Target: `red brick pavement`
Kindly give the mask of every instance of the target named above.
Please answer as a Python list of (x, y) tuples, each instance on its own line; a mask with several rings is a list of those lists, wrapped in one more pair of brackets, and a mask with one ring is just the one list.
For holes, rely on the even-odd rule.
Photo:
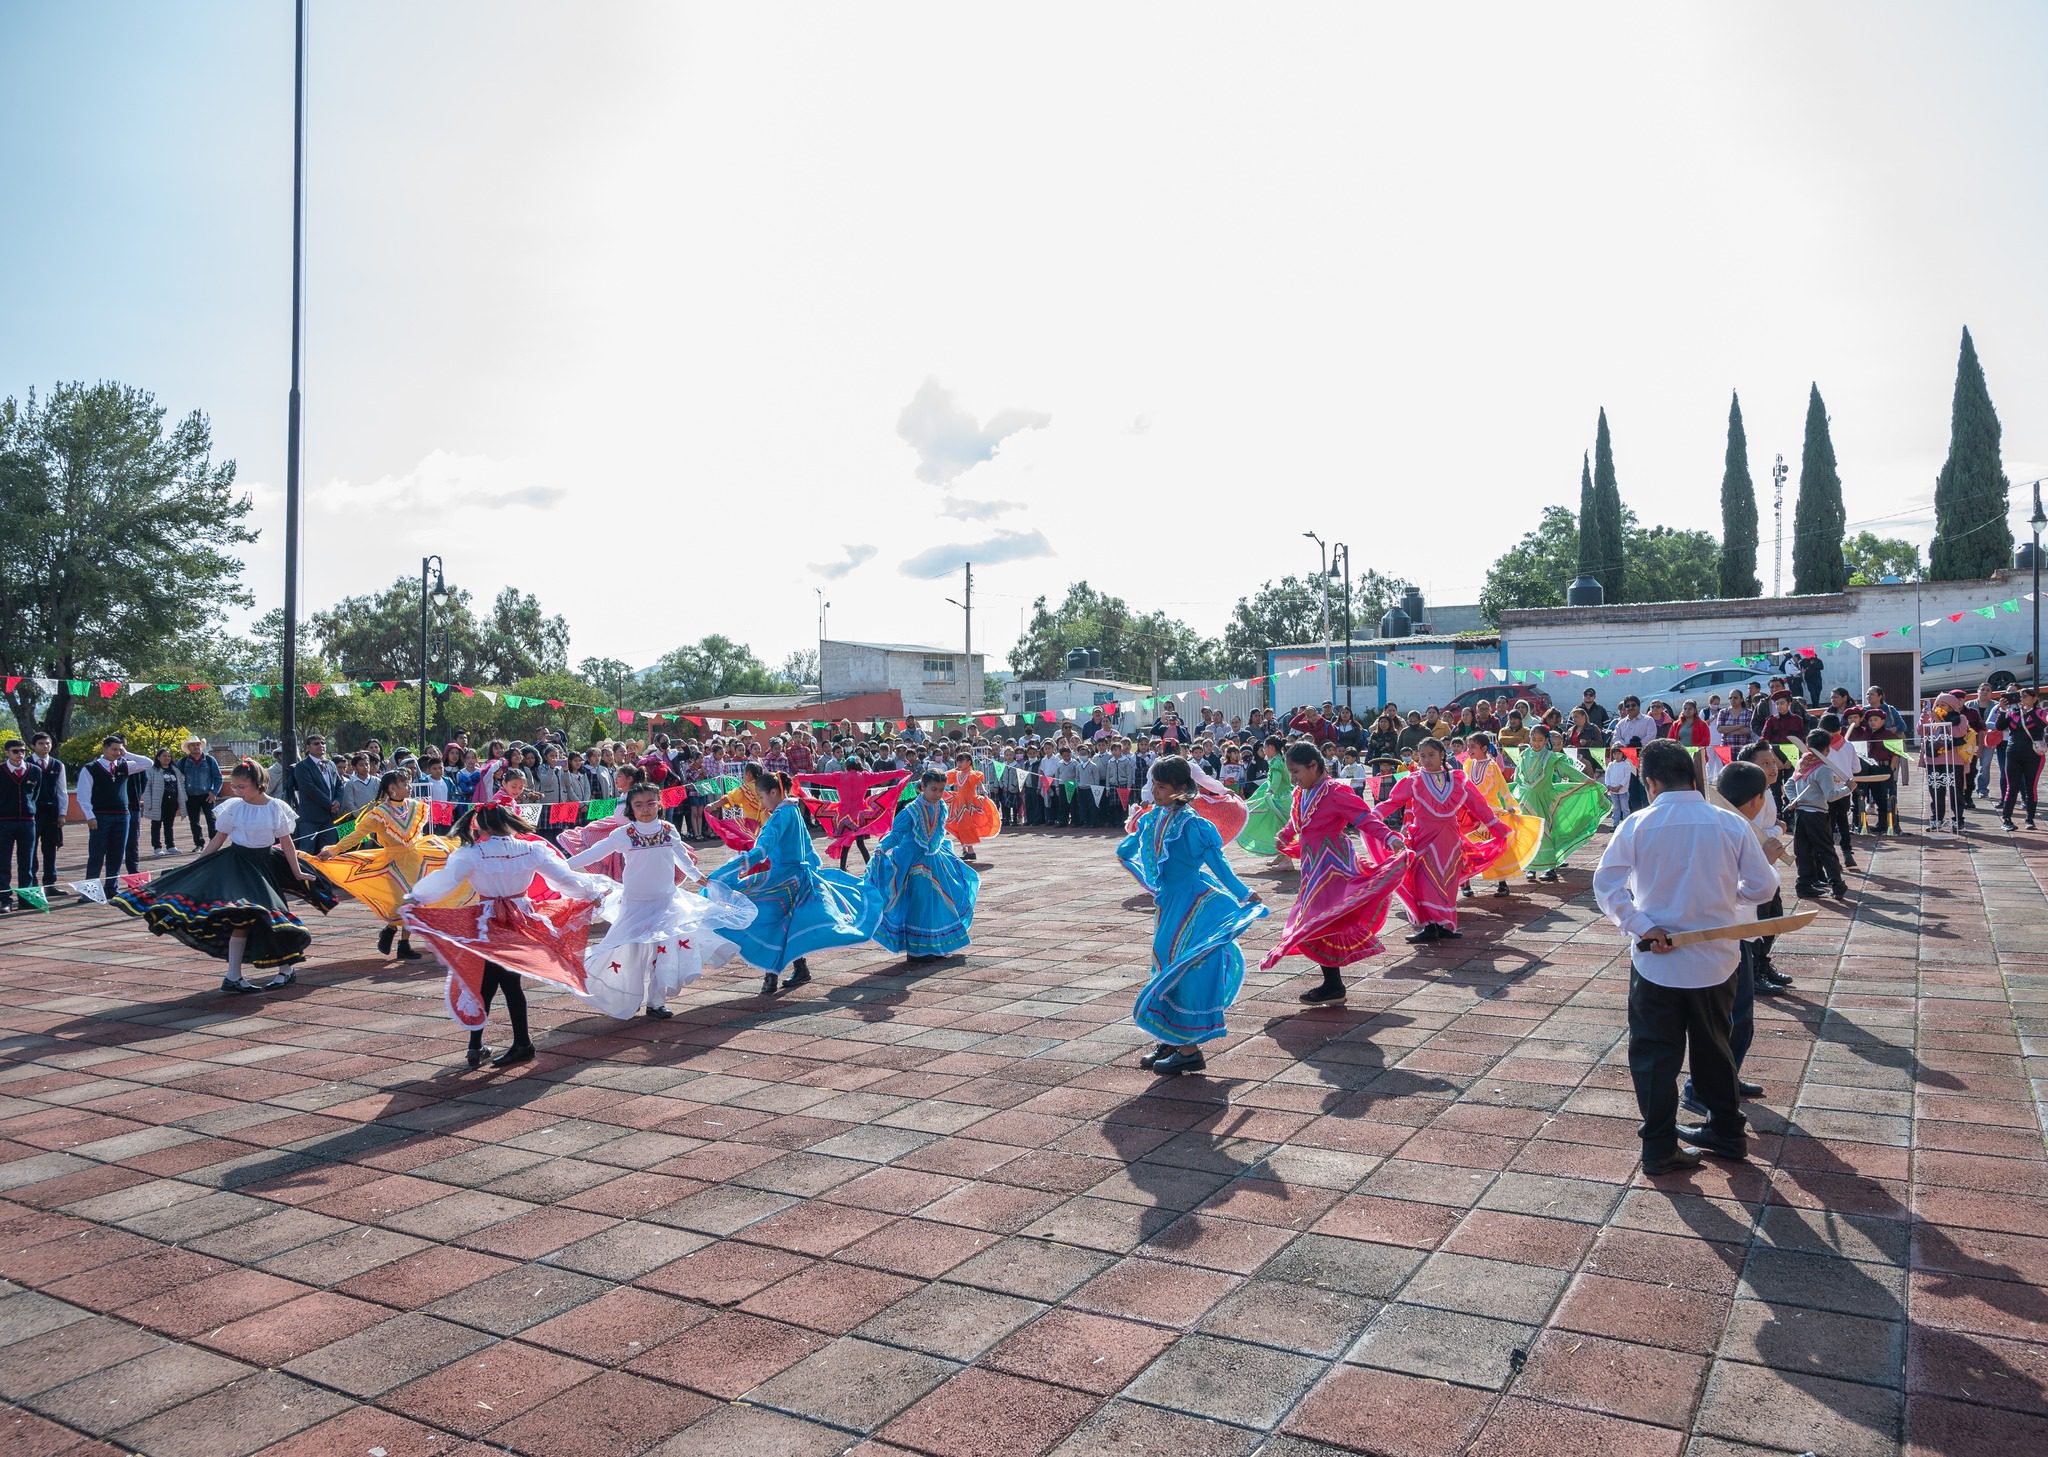
[[(296, 987), (262, 999), (218, 996), (218, 968), (93, 907), (0, 922), (0, 1402), (0, 1450), (35, 1457), (120, 1452), (217, 1457), (707, 1454), (1319, 1454), (1911, 1454), (1951, 1457), (2048, 1452), (2048, 1190), (2038, 1077), (2048, 1016), (2037, 960), (2048, 858), (1987, 835), (1964, 849), (1893, 840), (1871, 851), (1852, 906), (1835, 906), (1780, 951), (1797, 993), (1759, 1005), (1755, 1160), (1650, 1182), (1639, 1177), (1622, 1036), (1625, 968), (1575, 869), (1565, 884), (1469, 904), (1462, 943), (1378, 960), (1345, 1009), (1299, 1009), (1297, 977), (1253, 973), (1207, 1077), (1160, 1082), (1133, 1066), (1143, 1041), (1127, 1020), (1151, 928), (1102, 836), (1045, 833), (995, 841), (971, 954), (913, 971), (872, 948), (820, 958), (813, 987), (768, 1006), (742, 974), (714, 973), (664, 1023), (611, 1023), (554, 994), (534, 997), (539, 1060), (512, 1073), (466, 1071), (435, 973), (380, 963), (359, 908), (332, 917)], [(1256, 870), (1251, 879), (1284, 909), (1292, 879)]]

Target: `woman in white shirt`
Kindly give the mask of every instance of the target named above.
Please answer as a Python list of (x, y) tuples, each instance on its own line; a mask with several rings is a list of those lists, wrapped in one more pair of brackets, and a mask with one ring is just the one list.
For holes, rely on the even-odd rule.
[[(584, 954), (592, 915), (609, 888), (607, 882), (576, 872), (512, 808), (496, 803), (480, 805), (461, 827), (465, 844), (438, 870), (419, 879), (401, 908), (405, 925), (423, 940), (448, 971), (446, 997), (452, 1016), (471, 1033), (468, 1064), (476, 1068), (490, 1055), (481, 1037), (492, 998), (502, 991), (514, 1041), (492, 1064), (499, 1068), (531, 1060), (535, 1051), (529, 1035), (522, 976), (552, 982), (580, 995), (585, 992)], [(478, 897), (476, 903), (457, 907), (436, 906), (467, 887)], [(552, 895), (542, 881), (560, 889), (562, 896)]]
[(699, 978), (705, 965), (720, 966), (738, 954), (738, 948), (719, 931), (749, 925), (756, 915), (752, 903), (722, 888), (710, 896), (692, 887), (705, 879), (678, 829), (661, 818), (660, 789), (643, 783), (627, 799), (632, 817), (570, 857), (568, 865), (580, 869), (603, 863), (618, 867), (611, 872), (619, 883), (605, 898), (602, 914), (610, 924), (604, 940), (585, 954), (586, 998), (606, 1015), (629, 1020), (644, 1006), (650, 1018), (666, 1019), (666, 997)]
[[(313, 938), (287, 902), (298, 899), (325, 914), (338, 902), (338, 892), (325, 877), (300, 865), (292, 839), (297, 817), (290, 807), (266, 793), (264, 771), (247, 759), (233, 769), (227, 784), (234, 797), (216, 810), (216, 832), (194, 860), (142, 884), (120, 889), (107, 899), (118, 909), (143, 919), (154, 934), (173, 936), (185, 944), (228, 963), (221, 990), (239, 995), (278, 988), (290, 983)], [(243, 968), (248, 965), (283, 968), (275, 978), (259, 986), (246, 980)]]

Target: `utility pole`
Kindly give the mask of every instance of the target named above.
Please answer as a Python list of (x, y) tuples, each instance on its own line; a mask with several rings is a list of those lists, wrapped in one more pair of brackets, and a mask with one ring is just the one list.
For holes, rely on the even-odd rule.
[(965, 661), (963, 665), (965, 680), (961, 685), (963, 704), (970, 709), (981, 707), (975, 700), (972, 672), (972, 603), (973, 579), (971, 562), (964, 563), (964, 590), (963, 599), (945, 599), (949, 604), (962, 607), (965, 617)]
[(820, 704), (826, 701), (824, 662), (824, 649), (827, 632), (827, 621), (826, 614), (831, 604), (823, 598), (821, 587), (814, 589), (818, 604), (818, 658), (817, 685)]
[(1783, 491), (1789, 469), (1781, 452), (1776, 457), (1773, 469), (1774, 491), (1774, 554), (1773, 597), (1782, 597), (1783, 537)]
[(300, 571), (301, 486), (301, 345), (303, 256), (303, 128), (305, 97), (305, 52), (306, 0), (297, 0), (295, 32), (291, 341), (285, 543), (284, 633), (282, 645), (282, 710), (280, 755), (287, 764), (296, 758), (298, 582)]

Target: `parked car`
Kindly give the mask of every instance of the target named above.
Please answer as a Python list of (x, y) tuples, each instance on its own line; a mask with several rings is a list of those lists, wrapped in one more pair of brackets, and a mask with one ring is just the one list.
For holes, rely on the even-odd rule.
[(2032, 653), (2014, 653), (1986, 644), (1966, 644), (1933, 649), (1923, 654), (1921, 660), (1921, 687), (1923, 694), (1930, 695), (1946, 691), (1971, 692), (1987, 681), (1996, 689), (2004, 689), (2023, 679), (2030, 682), (2034, 679)]
[(1704, 711), (1708, 698), (1717, 692), (1725, 699), (1732, 688), (1743, 688), (1751, 681), (1767, 683), (1769, 675), (1746, 667), (1725, 665), (1695, 671), (1666, 684), (1652, 678), (1640, 679), (1635, 674), (1624, 680), (1608, 680), (1612, 682), (1627, 682), (1626, 689), (1614, 690), (1616, 699), (1624, 692), (1637, 695), (1646, 709), (1653, 700), (1663, 699), (1676, 712), (1687, 698), (1695, 699)]

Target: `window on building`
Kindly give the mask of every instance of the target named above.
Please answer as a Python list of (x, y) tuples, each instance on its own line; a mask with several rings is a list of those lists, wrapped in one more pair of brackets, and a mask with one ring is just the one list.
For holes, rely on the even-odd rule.
[(956, 662), (951, 657), (941, 658), (928, 657), (923, 660), (923, 681), (927, 683), (937, 683), (950, 684), (955, 682)]
[(1022, 713), (1043, 713), (1046, 709), (1046, 689), (1024, 689), (1022, 693)]
[(1746, 638), (1741, 640), (1739, 655), (1745, 657), (1778, 652), (1780, 648), (1780, 639), (1776, 637), (1766, 638)]

